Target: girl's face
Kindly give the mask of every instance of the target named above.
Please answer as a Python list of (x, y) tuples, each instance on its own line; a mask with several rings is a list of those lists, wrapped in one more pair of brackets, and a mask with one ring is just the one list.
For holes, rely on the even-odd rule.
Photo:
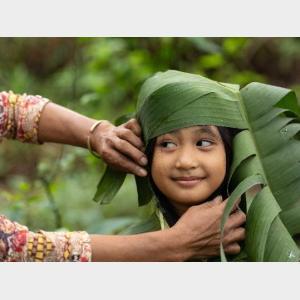
[(193, 126), (168, 133), (158, 137), (154, 147), (153, 160), (151, 168), (152, 177), (154, 182), (158, 188), (168, 199), (180, 215), (185, 212), (188, 207), (204, 202), (221, 184), (225, 178), (226, 168), (226, 154), (223, 142), (219, 132), (216, 126)]

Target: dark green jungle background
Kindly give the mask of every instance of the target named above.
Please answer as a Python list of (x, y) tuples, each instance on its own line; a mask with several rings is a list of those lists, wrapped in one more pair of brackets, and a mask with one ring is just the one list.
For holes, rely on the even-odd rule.
[[(139, 89), (143, 81), (157, 71), (172, 69), (201, 74), (216, 80), (243, 85), (253, 81), (258, 81), (295, 89), (299, 99), (300, 93), (300, 38), (169, 38), (0, 38), (0, 90), (12, 90), (18, 93), (37, 94), (50, 98), (55, 102), (91, 117), (113, 121), (117, 116), (134, 110)], [(0, 213), (33, 229), (56, 230), (60, 229), (77, 230), (86, 230), (92, 233), (117, 233), (125, 227), (137, 221), (148, 213), (149, 207), (138, 208), (133, 177), (128, 178), (112, 204), (101, 206), (91, 200), (104, 167), (103, 163), (91, 155), (86, 150), (68, 146), (50, 144), (40, 146), (23, 144), (13, 141), (4, 141), (0, 146)]]

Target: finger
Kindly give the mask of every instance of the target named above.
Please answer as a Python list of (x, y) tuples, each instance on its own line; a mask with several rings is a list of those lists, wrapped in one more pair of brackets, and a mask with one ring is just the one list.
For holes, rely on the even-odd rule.
[(228, 201), (228, 197), (227, 199), (223, 200), (221, 204), (221, 208), (224, 210), (226, 205)]
[(127, 141), (137, 148), (141, 149), (144, 145), (142, 141), (134, 132), (129, 129), (123, 127), (119, 127), (117, 130), (117, 135), (118, 137), (123, 139)]
[(213, 204), (218, 204), (222, 203), (223, 199), (221, 195), (220, 195), (216, 197), (210, 202)]
[(232, 243), (236, 243), (236, 242), (244, 240), (246, 236), (246, 233), (245, 228), (241, 227), (240, 227), (236, 229), (231, 231), (231, 232), (225, 235), (223, 239), (223, 243), (224, 245), (228, 245)]
[(236, 201), (232, 210), (232, 212), (234, 212), (238, 210), (240, 210), (239, 205), (241, 201), (241, 198), (237, 198), (239, 199)]
[(232, 228), (239, 227), (243, 224), (245, 223), (246, 219), (246, 215), (240, 210), (238, 210), (238, 211), (230, 215), (227, 222), (226, 221), (225, 227), (229, 229)]
[(142, 130), (137, 120), (135, 119), (130, 119), (130, 120), (123, 124), (125, 128), (132, 130), (137, 136), (141, 136), (142, 132)]
[(224, 248), (225, 253), (228, 254), (232, 255), (237, 254), (241, 251), (241, 248), (239, 244), (238, 243), (234, 243), (232, 244), (231, 244)]
[[(214, 199), (204, 203), (203, 205), (202, 203), (202, 205), (210, 207), (214, 207), (219, 205), (221, 204), (223, 200), (222, 201), (222, 196), (220, 195), (214, 198)], [(220, 209), (221, 210), (223, 210), (222, 206)]]
[(110, 150), (104, 153), (109, 153), (109, 155), (102, 155), (103, 160), (108, 164), (115, 168), (123, 171), (126, 172), (134, 174), (138, 176), (142, 176), (142, 177), (147, 175), (147, 171), (143, 168), (142, 168), (127, 157), (123, 155), (119, 152), (111, 148)]
[[(235, 211), (239, 210), (239, 206), (238, 206), (241, 201), (241, 199), (240, 197), (234, 205), (231, 211), (231, 213), (235, 212)], [(228, 201), (228, 198), (226, 199), (222, 202), (222, 208), (225, 209), (225, 207)]]
[(144, 153), (139, 150), (126, 141), (121, 139), (119, 139), (114, 142), (114, 148), (120, 152), (122, 154), (133, 160), (133, 162), (137, 163), (141, 165), (146, 165), (147, 163), (147, 159)]

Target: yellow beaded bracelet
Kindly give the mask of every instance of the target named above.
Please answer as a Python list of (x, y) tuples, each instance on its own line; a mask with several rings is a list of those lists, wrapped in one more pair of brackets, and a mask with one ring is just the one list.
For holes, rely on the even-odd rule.
[(97, 127), (98, 126), (100, 125), (103, 120), (98, 120), (100, 121), (95, 122), (91, 127), (89, 130), (89, 133), (87, 139), (87, 147), (91, 154), (96, 157), (99, 158), (101, 158), (101, 156), (97, 154), (97, 153), (92, 150), (90, 139), (91, 139), (91, 135)]

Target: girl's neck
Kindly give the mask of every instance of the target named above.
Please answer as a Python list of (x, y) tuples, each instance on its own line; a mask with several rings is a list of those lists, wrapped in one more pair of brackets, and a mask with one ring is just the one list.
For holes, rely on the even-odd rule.
[(168, 200), (169, 202), (172, 206), (179, 217), (180, 217), (186, 212), (189, 207), (190, 206), (187, 206), (179, 204), (173, 202)]

